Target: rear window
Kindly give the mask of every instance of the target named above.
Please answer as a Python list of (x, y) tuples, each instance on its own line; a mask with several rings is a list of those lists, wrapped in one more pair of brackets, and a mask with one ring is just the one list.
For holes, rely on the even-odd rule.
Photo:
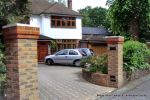
[(80, 49), (79, 48), (80, 53), (84, 56), (87, 56), (94, 55), (94, 53), (92, 49), (84, 48)]
[(90, 48), (91, 55), (94, 55), (94, 51), (91, 49)]
[(87, 56), (87, 54), (85, 50), (81, 49), (79, 51), (82, 56)]

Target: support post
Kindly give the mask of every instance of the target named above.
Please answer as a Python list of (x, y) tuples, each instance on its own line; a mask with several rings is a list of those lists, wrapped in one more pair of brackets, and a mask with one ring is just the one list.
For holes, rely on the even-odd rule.
[(110, 37), (106, 37), (107, 42), (108, 46), (107, 45), (108, 53), (108, 85), (111, 87), (119, 88), (120, 87), (124, 84), (123, 71), (123, 48), (124, 38), (120, 36), (108, 36)]
[(6, 58), (7, 76), (7, 85), (6, 96), (6, 100), (39, 100), (38, 82), (37, 73), (37, 65), (38, 67), (37, 60), (37, 40), (39, 37), (39, 28), (24, 24), (14, 24), (12, 25), (8, 25), (3, 27), (3, 31), (5, 46), (6, 54)]

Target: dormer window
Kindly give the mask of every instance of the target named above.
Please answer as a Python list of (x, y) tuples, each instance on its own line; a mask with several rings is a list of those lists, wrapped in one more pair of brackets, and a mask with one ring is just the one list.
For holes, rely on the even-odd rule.
[(54, 27), (59, 28), (76, 28), (76, 18), (74, 17), (58, 16), (51, 16), (51, 27), (52, 27), (56, 28)]

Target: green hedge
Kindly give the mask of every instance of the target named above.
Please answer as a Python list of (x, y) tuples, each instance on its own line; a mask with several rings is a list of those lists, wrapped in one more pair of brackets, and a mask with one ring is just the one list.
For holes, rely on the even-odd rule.
[(131, 71), (131, 72), (138, 69), (142, 69), (149, 68), (150, 66), (148, 62), (149, 62), (150, 52), (150, 51), (147, 47), (146, 44), (138, 42), (139, 41), (130, 41), (132, 40), (125, 42), (124, 45), (123, 53), (124, 63), (124, 70), (127, 71)]

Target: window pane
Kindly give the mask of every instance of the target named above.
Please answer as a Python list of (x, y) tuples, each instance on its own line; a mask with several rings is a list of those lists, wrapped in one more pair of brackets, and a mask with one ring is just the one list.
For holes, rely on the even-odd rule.
[(67, 26), (71, 26), (71, 22), (69, 21), (67, 21)]
[(57, 19), (61, 19), (62, 17), (61, 16), (57, 16)]
[(54, 26), (55, 26), (55, 20), (52, 20), (52, 21), (51, 25)]
[(79, 54), (75, 51), (71, 50), (69, 51), (69, 55), (77, 55)]
[(55, 19), (55, 16), (52, 16), (51, 19)]
[(75, 17), (72, 17), (72, 20), (75, 20)]
[(75, 24), (75, 21), (72, 21), (72, 25), (74, 28)]
[(66, 26), (66, 25), (65, 21), (62, 21), (62, 26)]
[(55, 54), (58, 55), (67, 55), (68, 54), (68, 50), (63, 50), (57, 53)]
[(57, 20), (57, 26), (60, 26), (60, 20)]

